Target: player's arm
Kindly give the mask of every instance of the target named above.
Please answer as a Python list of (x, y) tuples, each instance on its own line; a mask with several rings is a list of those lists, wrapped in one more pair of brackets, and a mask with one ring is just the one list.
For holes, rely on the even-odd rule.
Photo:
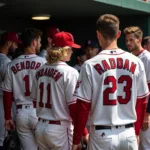
[(15, 125), (12, 119), (11, 113), (12, 103), (12, 92), (10, 92), (4, 91), (3, 94), (3, 98), (4, 112), (5, 124), (5, 128), (8, 130), (12, 130), (10, 129), (15, 128)]
[[(149, 116), (149, 112), (148, 114), (146, 108), (145, 110), (145, 114), (143, 123), (142, 130), (146, 131), (149, 127), (149, 121), (150, 123)], [(150, 59), (148, 59), (146, 65), (148, 66), (145, 66), (146, 75), (149, 89), (150, 92), (150, 73), (149, 69), (150, 63)], [(149, 103), (150, 99), (150, 95), (147, 102)], [(147, 108), (148, 110), (148, 106), (147, 104)], [(150, 110), (150, 109), (149, 108), (149, 110)]]
[(70, 70), (70, 74), (68, 74), (66, 78), (65, 91), (65, 95), (67, 102), (70, 113), (70, 115), (73, 121), (74, 122), (76, 111), (76, 97), (73, 97), (73, 95), (77, 85), (77, 81), (79, 76), (78, 72), (76, 70), (72, 70), (71, 72)]
[(5, 126), (7, 130), (11, 130), (10, 129), (15, 127), (15, 125), (12, 119), (11, 113), (12, 111), (11, 112), (12, 106), (12, 99), (13, 101), (12, 95), (13, 97), (12, 90), (12, 83), (11, 72), (9, 68), (9, 66), (8, 64), (6, 71), (5, 78), (4, 76), (4, 81), (2, 83), (1, 88), (4, 92), (3, 93), (3, 100), (4, 110)]
[(73, 144), (73, 148), (80, 143), (83, 132), (85, 128), (89, 113), (91, 107), (92, 91), (91, 77), (89, 73), (88, 74), (88, 69), (89, 69), (86, 63), (84, 63), (84, 64), (81, 68), (81, 70), (78, 82), (79, 84), (74, 94), (77, 98), (77, 104), (76, 108), (77, 112), (76, 113), (74, 127)]
[(143, 130), (145, 131), (149, 128), (150, 124), (150, 98), (149, 98), (146, 111), (143, 125)]
[(37, 92), (38, 83), (37, 78), (37, 74), (34, 78), (33, 83), (32, 81), (32, 85), (30, 97), (33, 103), (34, 108), (36, 108)]
[[(145, 131), (149, 128), (149, 123), (150, 121), (149, 118), (150, 120), (149, 113), (147, 113), (147, 109), (146, 108), (148, 108), (147, 102), (149, 103), (150, 99), (150, 95), (147, 99), (148, 101), (146, 101), (146, 105), (145, 109), (144, 119), (142, 127), (142, 130)], [(148, 83), (149, 90), (150, 92), (150, 83)]]
[(147, 83), (146, 75), (143, 63), (141, 61), (140, 65), (140, 67), (141, 65), (140, 70), (141, 68), (139, 76), (137, 78), (137, 101), (136, 105), (137, 121), (135, 123), (135, 129), (136, 135), (139, 135), (143, 122), (146, 108), (146, 101), (149, 94), (149, 89)]
[(77, 107), (76, 105), (77, 110), (75, 118), (74, 129), (73, 144), (74, 145), (78, 145), (80, 143), (82, 135), (83, 135), (83, 132), (85, 128), (89, 113), (91, 107), (91, 103), (86, 102), (82, 100), (78, 99), (77, 102)]
[(136, 106), (136, 110), (137, 120), (134, 125), (135, 126), (135, 130), (137, 137), (139, 135), (141, 128), (143, 124), (144, 117), (146, 108), (146, 101), (147, 97), (142, 97), (144, 98), (138, 98), (137, 101)]
[[(78, 111), (77, 107), (76, 100), (72, 100), (75, 102), (72, 104), (70, 104), (68, 105), (71, 117), (73, 121), (73, 125), (74, 124), (77, 111)], [(88, 137), (88, 131), (86, 127), (85, 126), (82, 136), (83, 134), (83, 137), (87, 143)]]

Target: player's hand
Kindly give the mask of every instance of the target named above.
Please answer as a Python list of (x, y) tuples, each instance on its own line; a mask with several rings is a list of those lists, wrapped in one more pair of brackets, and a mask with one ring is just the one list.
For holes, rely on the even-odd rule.
[(139, 136), (136, 136), (137, 140), (137, 144), (139, 145), (140, 141)]
[(15, 129), (15, 125), (13, 121), (14, 120), (5, 120), (5, 128), (8, 130)]
[(84, 140), (87, 144), (88, 143), (89, 135), (88, 133), (87, 135), (83, 136), (83, 142)]
[(143, 127), (142, 125), (142, 130), (145, 131), (149, 128), (150, 122), (150, 114), (148, 113), (147, 112), (144, 118)]
[(80, 144), (78, 145), (74, 145), (72, 146), (72, 150), (81, 150), (81, 145)]

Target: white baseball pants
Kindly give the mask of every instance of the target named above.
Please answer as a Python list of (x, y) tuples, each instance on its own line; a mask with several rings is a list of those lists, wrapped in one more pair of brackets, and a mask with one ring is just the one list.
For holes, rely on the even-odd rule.
[(136, 138), (135, 131), (133, 127), (127, 128), (124, 127), (126, 126), (122, 126), (117, 128), (115, 127), (110, 128), (112, 129), (108, 129), (96, 130), (95, 127), (92, 127), (90, 133), (88, 146), (88, 150), (138, 150), (137, 140)]
[(148, 130), (144, 131), (141, 130), (140, 135), (140, 139), (139, 150), (150, 150), (150, 128), (149, 126)]
[(36, 116), (36, 111), (33, 107), (32, 105), (22, 105), (24, 106), (20, 109), (17, 109), (16, 122), (16, 127), (20, 142), (21, 142), (22, 149), (25, 150), (38, 150), (38, 148), (37, 143), (35, 139), (35, 135), (34, 133), (35, 127), (37, 123), (38, 119)]
[(73, 127), (70, 122), (67, 122), (61, 121), (61, 125), (55, 124), (49, 124), (49, 121), (44, 120), (40, 120), (37, 124), (35, 132), (36, 139), (38, 143), (39, 147), (39, 150), (71, 150), (72, 146), (72, 145)]

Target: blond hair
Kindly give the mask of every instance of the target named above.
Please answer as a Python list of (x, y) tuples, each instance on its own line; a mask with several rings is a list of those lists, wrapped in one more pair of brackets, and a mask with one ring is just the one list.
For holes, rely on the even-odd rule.
[(107, 14), (100, 16), (97, 21), (96, 24), (98, 32), (99, 30), (103, 36), (106, 40), (111, 40), (116, 39), (117, 34), (119, 30), (119, 25), (120, 23), (118, 17), (115, 16), (111, 14)]
[(144, 37), (143, 36), (143, 32), (140, 27), (136, 26), (130, 26), (132, 27), (128, 27), (124, 29), (124, 33), (125, 35), (130, 34), (134, 34), (137, 39)]
[(64, 59), (64, 56), (65, 58), (68, 54), (67, 53), (70, 48), (71, 47), (68, 46), (64, 47), (56, 47), (48, 48), (47, 50), (47, 54), (46, 58), (49, 64), (57, 63), (58, 62)]

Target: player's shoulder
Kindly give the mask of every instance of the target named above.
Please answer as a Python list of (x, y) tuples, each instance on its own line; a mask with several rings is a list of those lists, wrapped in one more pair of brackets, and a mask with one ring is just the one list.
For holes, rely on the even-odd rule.
[(139, 56), (139, 58), (142, 57), (148, 60), (150, 60), (150, 52), (146, 50), (144, 50)]
[(10, 62), (12, 60), (4, 54), (1, 53), (0, 56), (0, 60), (7, 62)]
[(64, 68), (64, 72), (66, 72), (70, 74), (70, 73), (73, 74), (79, 74), (77, 70), (78, 69), (73, 68), (75, 67), (69, 66), (67, 63), (66, 66)]
[(43, 57), (41, 58), (46, 58), (47, 52), (44, 48), (39, 54), (38, 56)]
[(32, 55), (21, 55), (14, 59), (12, 62), (22, 61), (23, 60), (27, 60), (31, 61), (32, 60), (37, 61), (46, 62), (46, 59), (39, 56), (35, 54), (30, 54)]
[(126, 52), (126, 56), (129, 60), (133, 60), (131, 61), (138, 65), (143, 67), (143, 63), (141, 59), (138, 57), (132, 54), (133, 53)]

